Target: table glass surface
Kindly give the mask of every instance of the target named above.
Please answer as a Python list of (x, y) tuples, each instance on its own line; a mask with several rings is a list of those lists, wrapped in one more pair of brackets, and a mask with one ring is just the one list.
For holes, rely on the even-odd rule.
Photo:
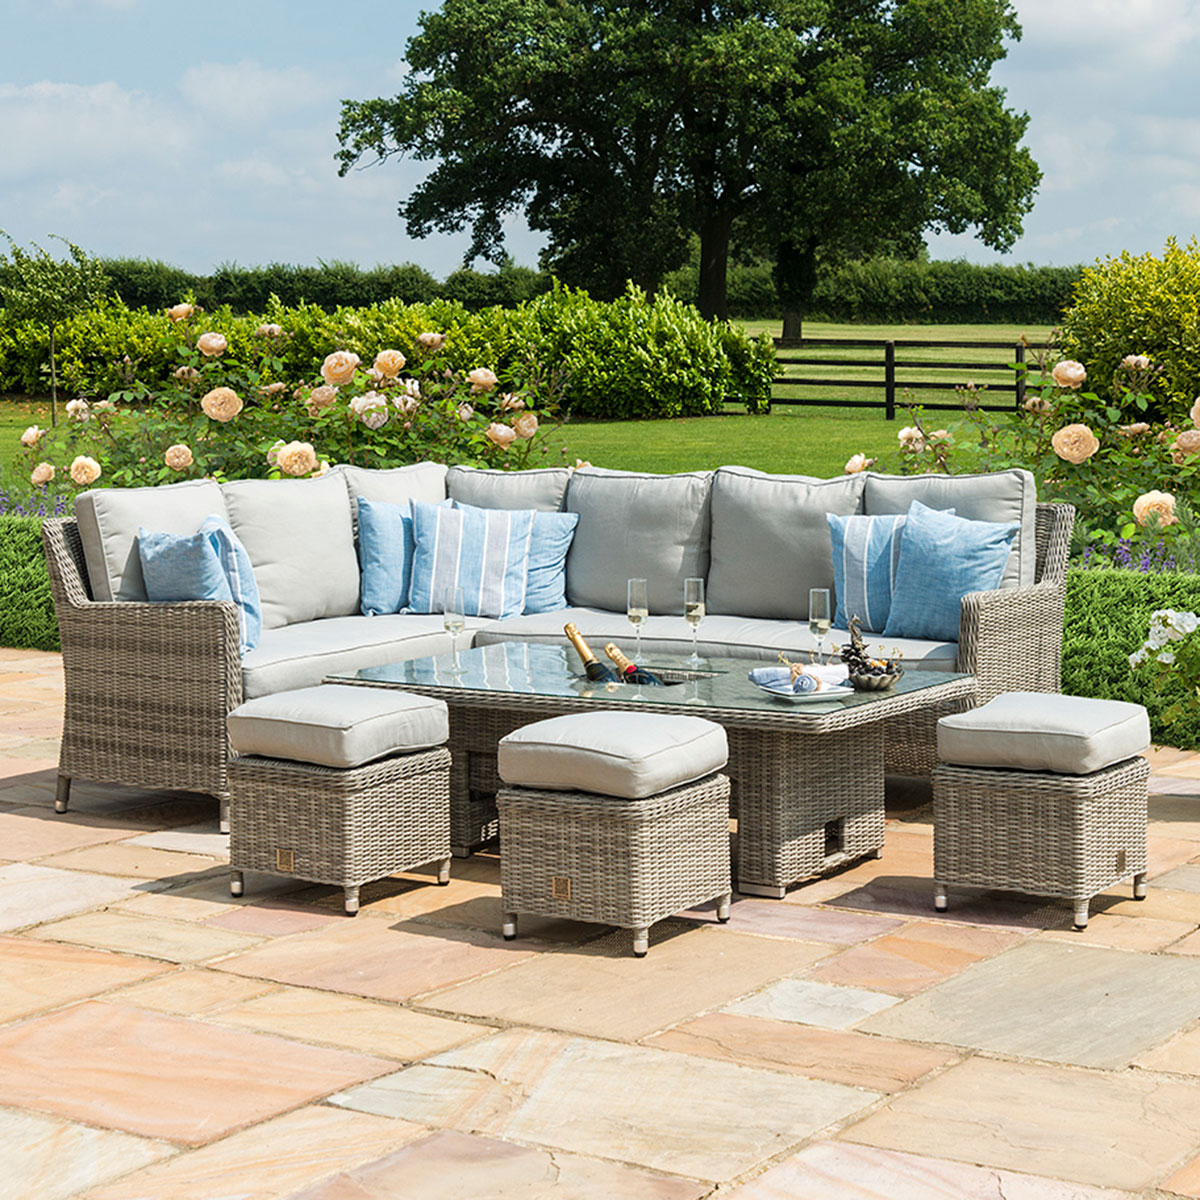
[(678, 706), (752, 712), (824, 715), (846, 708), (875, 704), (892, 697), (968, 678), (965, 674), (910, 669), (890, 689), (849, 693), (835, 698), (797, 702), (763, 693), (746, 676), (751, 668), (771, 664), (747, 659), (705, 658), (703, 667), (691, 668), (682, 656), (654, 655), (644, 665), (672, 680), (683, 675), (683, 681), (662, 687), (639, 687), (630, 684), (593, 682), (583, 674), (578, 656), (568, 647), (506, 641), (459, 652), (460, 673), (455, 674), (453, 655), (418, 658), (331, 676), (330, 681), (402, 688), (415, 685), (452, 691), (629, 702), (636, 699), (648, 706)]

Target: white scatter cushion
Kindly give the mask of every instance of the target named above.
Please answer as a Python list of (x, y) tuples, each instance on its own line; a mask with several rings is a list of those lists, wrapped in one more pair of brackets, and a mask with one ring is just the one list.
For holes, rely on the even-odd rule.
[(347, 465), (338, 468), (344, 475), (354, 509), (358, 499), (395, 504), (404, 504), (411, 500), (437, 505), (446, 499), (446, 479), (447, 469), (443, 463), (421, 462), (397, 468), (374, 469)]
[(239, 480), (222, 485), (230, 524), (249, 555), (260, 594), (264, 630), (310, 620), (355, 614), (359, 611), (360, 581), (350, 500), (345, 479), (340, 471), (320, 478), (288, 480)]
[(329, 684), (265, 696), (246, 702), (228, 715), (227, 722), (231, 743), (239, 755), (255, 755), (349, 769), (394, 754), (409, 753), (444, 744), (448, 737), (448, 714), (445, 702), (429, 697), (418, 696), (392, 689)]
[(158, 532), (185, 535), (195, 534), (208, 516), (226, 516), (226, 505), (219, 485), (207, 479), (154, 487), (93, 489), (77, 495), (74, 506), (93, 598), (98, 601), (147, 601), (147, 597), (136, 539), (140, 525)]
[(571, 473), (565, 468), (542, 468), (514, 471), (453, 466), (447, 471), (446, 482), (447, 495), (455, 502), (481, 508), (526, 509), (550, 512), (562, 510)]
[(700, 717), (601, 710), (552, 718), (523, 727), (500, 740), (497, 766), (501, 779), (510, 785), (541, 789), (590, 792), (632, 800), (652, 796), (721, 769), (729, 759), (725, 729)]
[(1016, 692), (1003, 694), (971, 711), (941, 718), (938, 723), (938, 754), (940, 761), (961, 765), (1044, 771), (1070, 775), (1086, 775), (1140, 754), (1150, 746), (1150, 726), (1145, 708), (1135, 703), (1043, 693)]

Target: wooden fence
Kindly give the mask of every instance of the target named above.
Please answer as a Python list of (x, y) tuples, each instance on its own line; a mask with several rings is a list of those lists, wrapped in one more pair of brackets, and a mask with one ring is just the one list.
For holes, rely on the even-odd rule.
[[(997, 361), (953, 361), (907, 357), (906, 351), (937, 349), (1004, 349), (1012, 352), (1011, 362), (1020, 365), (1026, 362), (1025, 342), (977, 341), (945, 341), (809, 338), (791, 341), (776, 337), (777, 363), (782, 366), (865, 367), (880, 369), (883, 378), (867, 379), (836, 378), (826, 375), (817, 378), (780, 375), (773, 379), (772, 405), (885, 408), (887, 420), (895, 420), (897, 391), (952, 391), (965, 385), (970, 377), (960, 372), (1003, 371), (1005, 363)], [(885, 399), (800, 398), (778, 394), (782, 386), (830, 389), (882, 389)], [(1013, 393), (1012, 404), (979, 403), (982, 409), (1020, 407), (1025, 399), (1026, 382), (1024, 370), (1017, 370), (1009, 381), (995, 383), (986, 380), (984, 397), (995, 393)], [(810, 348), (847, 348), (878, 351), (877, 356), (832, 359), (790, 355), (785, 352)], [(940, 380), (897, 380), (897, 371), (956, 371), (956, 378)], [(931, 401), (923, 405), (926, 409), (959, 410), (962, 404)]]

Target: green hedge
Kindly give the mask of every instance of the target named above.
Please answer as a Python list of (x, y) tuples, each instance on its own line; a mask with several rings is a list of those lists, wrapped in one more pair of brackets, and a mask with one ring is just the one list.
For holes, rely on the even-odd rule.
[(41, 521), (36, 518), (0, 516), (0, 646), (54, 651), (60, 649), (59, 636), (41, 540)]

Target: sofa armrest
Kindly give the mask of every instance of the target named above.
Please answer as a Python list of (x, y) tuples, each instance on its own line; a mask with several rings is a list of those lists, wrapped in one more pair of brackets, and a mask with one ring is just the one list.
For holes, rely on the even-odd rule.
[(1031, 586), (969, 593), (962, 600), (958, 665), (959, 670), (974, 674), (979, 682), (979, 703), (983, 703), (1004, 691), (1056, 692), (1060, 688), (1065, 596), (1065, 581), (1039, 583)]

